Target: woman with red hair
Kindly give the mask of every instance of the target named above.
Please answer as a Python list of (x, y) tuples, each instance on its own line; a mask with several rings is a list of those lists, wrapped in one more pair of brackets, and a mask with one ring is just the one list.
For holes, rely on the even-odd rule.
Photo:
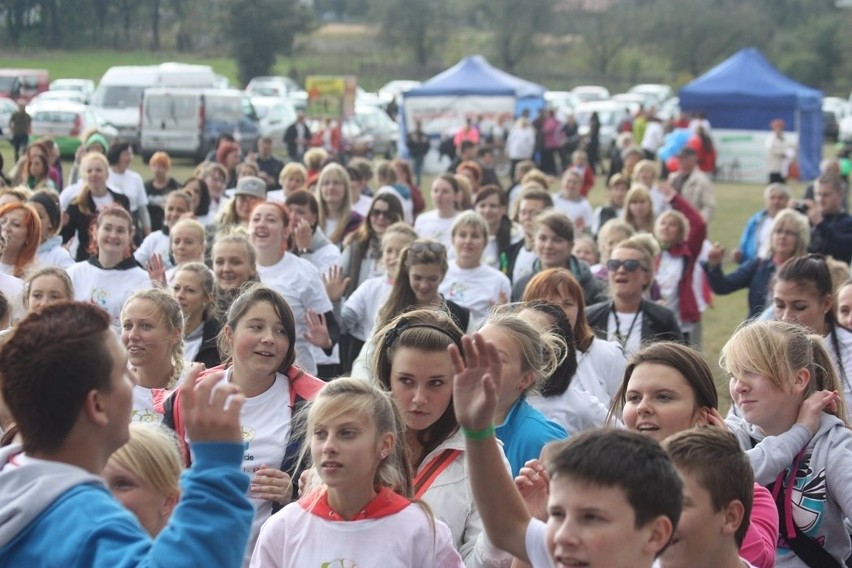
[(41, 240), (41, 222), (37, 212), (31, 205), (17, 202), (7, 204), (0, 207), (0, 225), (5, 243), (0, 260), (0, 272), (21, 278), (27, 267), (33, 263)]
[(237, 179), (236, 168), (240, 161), (241, 153), (240, 146), (235, 142), (223, 142), (218, 148), (216, 152), (216, 162), (224, 167), (227, 172), (228, 176), (226, 184), (226, 188), (232, 188), (236, 186)]

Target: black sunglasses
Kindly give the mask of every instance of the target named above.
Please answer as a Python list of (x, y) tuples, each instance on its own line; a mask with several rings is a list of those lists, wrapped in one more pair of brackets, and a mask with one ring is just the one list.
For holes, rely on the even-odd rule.
[(432, 241), (414, 241), (409, 247), (410, 252), (421, 253), (428, 249), (429, 250), (437, 254), (444, 254), (446, 250), (444, 245), (440, 243)]
[(609, 259), (606, 265), (609, 272), (616, 272), (623, 266), (626, 272), (634, 272), (639, 269), (648, 270), (639, 260), (631, 259), (625, 260)]
[(394, 219), (397, 217), (396, 213), (392, 212), (389, 210), (382, 210), (374, 209), (370, 211), (370, 216), (378, 218), (379, 217), (383, 217), (390, 220)]

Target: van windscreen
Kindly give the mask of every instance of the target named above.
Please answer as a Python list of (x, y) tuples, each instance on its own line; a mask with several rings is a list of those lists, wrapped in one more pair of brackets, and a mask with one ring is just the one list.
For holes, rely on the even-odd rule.
[(240, 98), (232, 97), (226, 97), (206, 96), (206, 118), (209, 120), (233, 123), (237, 123), (243, 116), (242, 102)]
[(0, 77), (0, 91), (5, 92), (10, 92), (14, 87), (18, 77), (6, 76), (4, 77)]
[(93, 105), (105, 108), (133, 108), (137, 107), (141, 104), (145, 87), (137, 86), (104, 86), (97, 89), (94, 94), (93, 99)]

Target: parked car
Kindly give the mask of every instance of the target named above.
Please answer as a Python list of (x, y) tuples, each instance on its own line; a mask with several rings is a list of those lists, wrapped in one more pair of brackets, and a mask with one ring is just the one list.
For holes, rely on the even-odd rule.
[(245, 90), (249, 96), (268, 96), (283, 97), (302, 90), (298, 83), (289, 77), (283, 76), (260, 76), (251, 79)]
[(251, 102), (259, 120), (260, 136), (268, 136), (273, 140), (273, 150), (284, 150), (286, 147), (283, 141), (283, 137), (287, 128), (297, 120), (297, 110), (292, 101), (281, 97), (252, 97)]
[(630, 112), (629, 106), (623, 102), (608, 100), (584, 102), (575, 109), (575, 115), (579, 128), (580, 136), (587, 136), (589, 132), (589, 124), (592, 114), (597, 112), (600, 123), (600, 131), (599, 140), (600, 150), (602, 154), (609, 151), (610, 147), (614, 144), (617, 133), (617, 129), (625, 114)]
[(49, 84), (49, 72), (44, 69), (30, 69), (2, 68), (0, 71), (0, 97), (10, 98), (14, 100), (22, 99), (26, 102), (30, 101), (35, 95), (48, 90)]
[(57, 79), (51, 82), (49, 89), (51, 91), (78, 91), (82, 93), (84, 97), (84, 102), (89, 103), (93, 94), (95, 89), (95, 85), (94, 81), (87, 79), (65, 78), (63, 79)]
[(372, 150), (374, 154), (390, 158), (396, 155), (400, 131), (399, 125), (390, 118), (384, 110), (370, 105), (358, 105), (356, 107), (356, 113), (352, 118), (360, 128), (363, 133), (371, 136), (373, 140)]
[(47, 102), (70, 102), (82, 104), (88, 104), (87, 98), (82, 91), (72, 90), (50, 90), (39, 94), (34, 97), (27, 106), (28, 110), (33, 108), (38, 105)]
[(605, 87), (599, 86), (577, 86), (572, 89), (571, 93), (575, 95), (580, 102), (585, 102), (606, 100), (610, 98), (610, 93)]
[(173, 156), (186, 156), (201, 161), (213, 147), (218, 136), (223, 133), (232, 133), (244, 153), (252, 151), (256, 148), (259, 131), (256, 113), (247, 96), (240, 90), (208, 88), (202, 89), (165, 87), (146, 89), (142, 103), (140, 139), (142, 157), (146, 162), (155, 151), (162, 150)]
[(378, 97), (385, 107), (395, 100), (399, 103), (399, 96), (412, 89), (421, 85), (422, 81), (410, 80), (393, 80), (382, 86), (377, 92)]
[(672, 89), (669, 85), (661, 84), (641, 84), (631, 87), (627, 93), (641, 95), (645, 100), (643, 104), (647, 108), (651, 106), (655, 106), (659, 109), (662, 104), (673, 95)]
[(9, 129), (9, 122), (12, 114), (18, 110), (18, 104), (11, 99), (0, 97), (0, 130), (3, 138), (10, 139), (11, 135)]
[[(341, 124), (341, 145), (340, 152), (344, 162), (348, 161), (352, 156), (367, 157), (372, 157), (373, 153), (373, 138), (370, 134), (365, 134), (354, 120), (350, 118)], [(308, 126), (312, 133), (312, 137), (309, 143), (311, 147), (321, 147), (323, 144), (323, 131), (325, 127), (325, 121), (317, 119), (309, 119), (307, 122)]]
[(55, 140), (62, 156), (73, 156), (81, 143), (79, 136), (88, 129), (95, 128), (110, 142), (118, 137), (118, 129), (95, 110), (85, 104), (61, 101), (46, 101), (35, 106), (30, 113), (32, 119), (30, 140), (35, 140), (42, 137), (49, 136)]

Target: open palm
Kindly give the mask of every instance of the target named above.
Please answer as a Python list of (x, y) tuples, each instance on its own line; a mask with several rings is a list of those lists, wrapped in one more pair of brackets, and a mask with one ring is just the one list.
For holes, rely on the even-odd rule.
[(456, 345), (450, 345), (449, 349), (454, 369), (453, 390), (454, 408), (458, 423), (464, 428), (471, 430), (482, 430), (492, 425), (497, 399), (501, 369), (501, 362), (495, 346), (487, 341), (478, 333), (471, 336), (466, 336), (462, 339), (464, 358)]

